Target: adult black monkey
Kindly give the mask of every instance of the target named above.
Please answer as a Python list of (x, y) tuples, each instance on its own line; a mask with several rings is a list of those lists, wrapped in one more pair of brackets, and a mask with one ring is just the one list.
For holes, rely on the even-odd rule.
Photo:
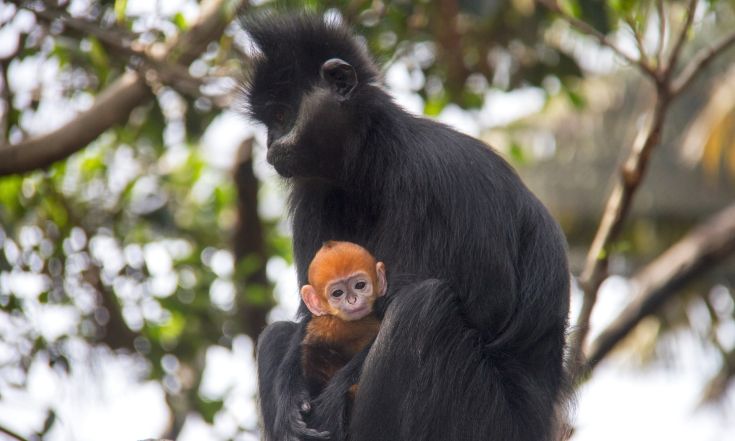
[[(256, 61), (247, 93), (252, 116), (268, 126), (268, 160), (290, 184), (295, 257), (300, 285), (306, 284), (308, 263), (326, 240), (354, 241), (368, 248), (390, 268), (388, 303), (380, 332), (373, 346), (351, 361), (313, 402), (308, 396), (300, 366), (300, 347), (308, 314), (302, 303), (300, 323), (275, 323), (265, 330), (257, 346), (260, 401), (265, 439), (277, 441), (326, 437), (355, 441), (442, 440), (546, 441), (552, 437), (555, 410), (564, 384), (563, 352), (568, 310), (569, 277), (563, 234), (540, 202), (527, 189), (509, 165), (486, 145), (436, 122), (413, 116), (402, 110), (380, 86), (377, 68), (346, 27), (309, 15), (261, 17), (245, 25), (262, 54)], [(359, 378), (359, 387), (348, 427), (344, 427), (347, 390)], [(396, 274), (411, 274), (411, 283), (399, 283)]]

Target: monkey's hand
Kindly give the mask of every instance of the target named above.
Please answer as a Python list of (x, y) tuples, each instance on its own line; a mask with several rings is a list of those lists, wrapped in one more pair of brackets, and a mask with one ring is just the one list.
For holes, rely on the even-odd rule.
[(337, 441), (346, 440), (350, 407), (363, 365), (371, 346), (369, 345), (357, 354), (342, 368), (336, 373), (314, 402), (314, 407), (309, 419), (311, 425), (328, 431), (331, 435), (330, 440)]
[(317, 430), (309, 427), (306, 422), (308, 416), (312, 413), (313, 407), (310, 400), (309, 394), (304, 390), (296, 391), (287, 399), (289, 403), (279, 410), (276, 420), (276, 431), (281, 432), (277, 436), (277, 440), (296, 441), (300, 441), (305, 439), (312, 440), (322, 440), (331, 439), (330, 432)]
[(327, 439), (330, 435), (326, 431), (311, 429), (306, 422), (313, 408), (305, 382), (301, 365), (301, 343), (305, 330), (305, 323), (277, 322), (266, 328), (259, 338), (257, 359), (258, 373), (259, 405), (263, 421), (264, 439), (268, 441), (301, 441), (307, 439)]

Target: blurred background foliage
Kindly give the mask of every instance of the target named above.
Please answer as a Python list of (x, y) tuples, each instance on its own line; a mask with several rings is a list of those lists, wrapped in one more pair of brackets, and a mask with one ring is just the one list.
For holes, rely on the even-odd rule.
[[(80, 151), (39, 171), (0, 176), (0, 402), (27, 386), (27, 373), (35, 363), (47, 363), (60, 375), (69, 375), (89, 357), (129, 357), (141, 367), (137, 379), (160, 383), (171, 417), (160, 436), (175, 438), (190, 415), (198, 415), (208, 424), (230, 411), (225, 393), (214, 397), (199, 393), (208, 351), (213, 346), (231, 347), (238, 338), (255, 339), (268, 320), (279, 318), (274, 288), (292, 262), (282, 188), (262, 159), (262, 131), (230, 129), (245, 120), (229, 111), (238, 107), (236, 86), (244, 77), (252, 53), (247, 36), (234, 21), (208, 42), (191, 63), (155, 59), (157, 47), (190, 30), (202, 6), (194, 0), (144, 2), (129, 0), (0, 1), (0, 49), (2, 104), (0, 150), (66, 124), (126, 72), (139, 72), (150, 92), (122, 124), (116, 124)], [(650, 105), (650, 88), (634, 71), (534, 0), (340, 1), (278, 2), (279, 9), (304, 8), (339, 16), (352, 25), (386, 69), (386, 77), (397, 76), (395, 92), (413, 95), (417, 111), (433, 117), (447, 117), (456, 108), (474, 124), (468, 130), (494, 144), (513, 162), (562, 223), (569, 237), (575, 273), (598, 221), (611, 176), (640, 126), (639, 117)], [(662, 251), (692, 225), (732, 199), (735, 170), (734, 52), (728, 51), (673, 110), (659, 155), (617, 252), (612, 271), (623, 276)], [(733, 337), (718, 328), (733, 326), (733, 269), (728, 264), (701, 281), (656, 318), (655, 335), (679, 325), (718, 347), (720, 368), (707, 397), (718, 396), (735, 372)], [(566, 12), (634, 51), (636, 40), (647, 46), (661, 2), (670, 27), (681, 23), (689, 1), (567, 0), (561, 3)], [(695, 29), (688, 35), (684, 58), (733, 27), (733, 0), (700, 1)], [(39, 438), (56, 430), (58, 440), (66, 438), (56, 419), (63, 410), (51, 403), (36, 427), (19, 428), (15, 436)], [(274, 7), (270, 2), (211, 1), (231, 15), (237, 6), (244, 15)], [(254, 421), (239, 419), (223, 440), (256, 432)], [(691, 322), (690, 302), (708, 317), (709, 326)], [(515, 102), (527, 103), (534, 111), (518, 114)], [(641, 354), (656, 352), (655, 345), (643, 347)], [(288, 285), (283, 295), (297, 297)]]

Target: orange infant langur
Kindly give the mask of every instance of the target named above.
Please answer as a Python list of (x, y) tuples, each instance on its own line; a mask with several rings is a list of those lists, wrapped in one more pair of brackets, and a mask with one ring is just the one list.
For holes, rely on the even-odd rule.
[[(309, 284), (303, 286), (301, 290), (302, 299), (313, 315), (302, 343), (302, 365), (310, 392), (315, 395), (320, 392), (336, 372), (354, 356), (370, 344), (379, 331), (380, 321), (373, 312), (373, 305), (377, 298), (384, 295), (387, 289), (385, 266), (361, 246), (348, 242), (329, 241), (317, 252), (308, 269)], [(351, 395), (355, 394), (356, 386), (352, 386)]]

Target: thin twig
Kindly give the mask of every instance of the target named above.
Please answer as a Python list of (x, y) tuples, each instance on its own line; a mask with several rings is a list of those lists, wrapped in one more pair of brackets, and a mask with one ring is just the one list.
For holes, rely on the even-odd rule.
[(689, 31), (694, 18), (695, 13), (698, 0), (690, 0), (688, 4), (686, 17), (684, 25), (681, 30), (671, 52), (667, 65), (663, 67), (664, 76), (669, 77), (676, 67), (684, 42)]
[(0, 425), (0, 434), (3, 434), (18, 441), (28, 441), (28, 439), (13, 431), (4, 426)]
[(604, 34), (600, 32), (587, 23), (573, 17), (568, 14), (561, 8), (556, 0), (537, 0), (538, 2), (559, 15), (566, 21), (579, 31), (597, 39), (600, 44), (614, 51), (619, 56), (625, 60), (630, 64), (636, 67), (647, 76), (655, 80), (658, 75), (657, 73), (644, 58), (643, 54), (637, 59), (629, 55), (614, 43)]
[(628, 16), (625, 20), (633, 35), (636, 46), (639, 52), (639, 59), (644, 60), (647, 65), (650, 65), (646, 51), (643, 42), (643, 38), (641, 34), (637, 28), (633, 19)]
[[(102, 28), (100, 24), (88, 20), (72, 17), (62, 10), (54, 9), (45, 9), (41, 10), (29, 8), (40, 20), (48, 22), (58, 21), (64, 25), (65, 30), (71, 30), (74, 37), (94, 37), (110, 52), (127, 58), (128, 64), (145, 78), (149, 85), (154, 86), (162, 83), (170, 86), (182, 94), (195, 98), (203, 96), (200, 88), (205, 85), (207, 79), (202, 79), (192, 76), (184, 65), (172, 62), (153, 55), (149, 46), (144, 45), (137, 41), (137, 36), (124, 29), (117, 27)], [(219, 97), (210, 97), (217, 106), (226, 106), (226, 102)]]
[(658, 46), (656, 52), (656, 64), (658, 69), (661, 69), (663, 64), (663, 56), (665, 52), (666, 46), (666, 20), (665, 11), (664, 7), (663, 0), (657, 0), (656, 4), (659, 21), (659, 37)]
[(590, 346), (584, 372), (589, 372), (644, 318), (657, 310), (665, 302), (674, 296), (690, 281), (729, 257), (735, 252), (735, 204), (732, 204), (696, 227), (682, 239), (648, 265), (631, 279), (631, 284), (635, 290), (633, 300), (599, 336)]
[(3, 115), (0, 118), (0, 148), (9, 142), (7, 137), (10, 127), (9, 117), (13, 107), (13, 93), (10, 88), (8, 71), (10, 62), (17, 57), (24, 48), (28, 37), (28, 33), (19, 33), (15, 50), (3, 57), (0, 57), (0, 72), (2, 83), (2, 89), (0, 92), (0, 98), (4, 103)]
[(679, 95), (682, 91), (686, 89), (696, 76), (706, 68), (717, 56), (731, 47), (735, 44), (735, 32), (723, 39), (713, 46), (701, 50), (695, 55), (692, 58), (681, 72), (672, 83), (671, 90), (671, 94), (675, 96)]

